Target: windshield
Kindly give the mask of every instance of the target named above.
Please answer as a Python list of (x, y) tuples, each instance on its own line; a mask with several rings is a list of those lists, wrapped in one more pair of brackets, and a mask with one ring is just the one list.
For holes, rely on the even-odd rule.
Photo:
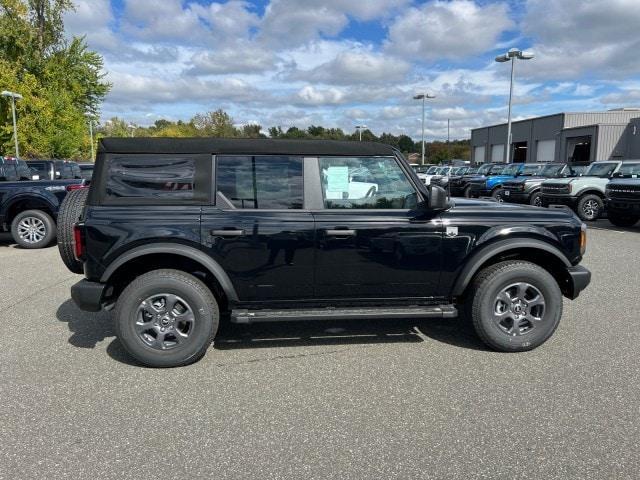
[(450, 170), (450, 167), (441, 167), (438, 172), (439, 175), (447, 175)]
[(606, 178), (610, 176), (615, 169), (617, 165), (616, 163), (593, 163), (586, 172), (584, 176), (591, 176), (595, 177)]
[[(490, 172), (493, 168), (498, 166), (499, 165), (493, 164), (484, 164), (478, 168), (476, 173), (479, 175), (485, 175)], [(501, 165), (500, 165), (501, 168), (503, 166)]]
[(538, 175), (541, 171), (544, 168), (542, 167), (546, 168), (546, 166), (538, 165), (525, 165), (520, 172), (519, 175), (524, 176), (531, 176)]
[(491, 174), (494, 175), (502, 175), (515, 176), (518, 172), (521, 167), (519, 164), (514, 164), (494, 170), (492, 170)]
[(566, 165), (547, 165), (542, 168), (542, 169), (539, 174), (540, 175), (546, 177), (556, 177), (560, 176), (562, 171), (565, 166)]
[(433, 166), (426, 171), (427, 174), (435, 174), (437, 172), (438, 168), (439, 167)]
[(638, 178), (640, 175), (640, 163), (626, 163), (621, 166), (619, 170), (615, 175), (617, 177)]

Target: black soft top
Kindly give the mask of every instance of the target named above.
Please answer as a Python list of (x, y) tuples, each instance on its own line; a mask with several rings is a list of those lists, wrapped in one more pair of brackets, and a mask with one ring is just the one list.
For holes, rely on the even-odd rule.
[(372, 142), (319, 140), (261, 139), (200, 138), (168, 138), (140, 137), (138, 138), (104, 138), (99, 141), (98, 151), (102, 153), (123, 153), (178, 154), (235, 154), (258, 155), (331, 155), (358, 156), (383, 156), (394, 155), (395, 151), (391, 146), (385, 144)]

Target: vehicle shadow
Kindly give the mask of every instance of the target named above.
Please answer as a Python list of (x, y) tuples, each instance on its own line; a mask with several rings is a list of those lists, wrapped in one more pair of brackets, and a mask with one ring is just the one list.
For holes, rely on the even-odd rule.
[[(432, 340), (463, 348), (483, 351), (487, 350), (477, 337), (467, 322), (461, 319), (433, 319), (417, 320), (413, 319), (388, 321), (382, 320), (283, 322), (275, 322), (248, 325), (232, 324), (223, 317), (213, 348), (220, 351), (241, 349), (282, 348), (313, 346), (373, 344), (394, 343), (423, 343)], [(67, 324), (70, 332), (69, 343), (75, 347), (93, 349), (97, 344), (115, 336), (115, 329), (110, 312), (91, 313), (82, 311), (69, 299), (57, 308), (56, 316), (59, 321)], [(108, 355), (115, 360), (130, 365), (139, 365), (124, 349), (117, 338), (113, 338), (106, 350)]]
[(16, 244), (14, 240), (10, 232), (0, 232), (0, 247), (10, 247)]
[(590, 228), (605, 230), (621, 232), (636, 233), (640, 233), (640, 221), (631, 227), (619, 227), (612, 224), (609, 220), (603, 219), (599, 219), (598, 221), (592, 222), (587, 223), (587, 227)]

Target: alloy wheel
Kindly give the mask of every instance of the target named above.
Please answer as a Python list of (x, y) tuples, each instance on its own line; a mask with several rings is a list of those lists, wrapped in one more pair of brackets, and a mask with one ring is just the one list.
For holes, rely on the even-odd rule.
[(46, 231), (46, 227), (43, 221), (36, 217), (27, 217), (18, 222), (18, 236), (27, 243), (32, 244), (38, 243), (44, 239), (47, 233)]
[(600, 208), (598, 202), (595, 200), (588, 200), (583, 206), (583, 212), (586, 217), (590, 219), (593, 219), (597, 217)]
[(501, 290), (495, 298), (493, 315), (495, 323), (502, 332), (510, 336), (518, 336), (526, 334), (533, 330), (544, 318), (546, 303), (544, 297), (539, 289), (529, 283), (522, 282), (512, 284)]
[(149, 297), (140, 303), (136, 313), (135, 330), (138, 336), (147, 346), (159, 350), (168, 350), (176, 347), (188, 341), (194, 327), (195, 317), (193, 310), (185, 300), (173, 294), (161, 293)]

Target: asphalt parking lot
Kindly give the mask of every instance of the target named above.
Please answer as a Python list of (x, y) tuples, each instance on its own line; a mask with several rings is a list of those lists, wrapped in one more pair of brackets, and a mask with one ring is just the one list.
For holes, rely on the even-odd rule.
[(574, 302), (566, 301), (563, 320), (553, 339), (536, 351), (518, 354), (488, 352), (461, 320), (347, 323), (343, 322), (226, 327), (216, 345), (200, 363), (180, 369), (154, 370), (134, 365), (115, 339), (109, 313), (81, 313), (69, 299), (69, 287), (80, 278), (66, 271), (55, 247), (37, 251), (17, 249), (6, 234), (0, 238), (0, 320), (3, 326), (0, 354), (0, 478), (185, 478), (192, 475), (213, 478), (564, 478), (638, 478), (640, 467), (640, 229), (618, 229), (601, 220), (590, 231), (588, 253), (584, 263), (593, 273), (592, 285)]

